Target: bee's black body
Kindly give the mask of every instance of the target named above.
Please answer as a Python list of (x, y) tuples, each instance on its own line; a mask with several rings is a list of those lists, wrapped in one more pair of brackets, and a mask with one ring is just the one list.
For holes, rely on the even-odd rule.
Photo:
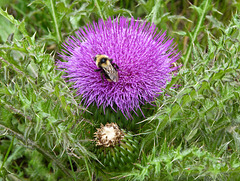
[(117, 69), (119, 69), (119, 67), (114, 63), (112, 63), (113, 60), (108, 58), (108, 56), (104, 55), (96, 55), (94, 59), (94, 62), (95, 60), (97, 67), (100, 69), (95, 69), (95, 73), (96, 72), (100, 71), (102, 80), (104, 83), (103, 75), (104, 75), (108, 82), (117, 82), (118, 80), (118, 74)]

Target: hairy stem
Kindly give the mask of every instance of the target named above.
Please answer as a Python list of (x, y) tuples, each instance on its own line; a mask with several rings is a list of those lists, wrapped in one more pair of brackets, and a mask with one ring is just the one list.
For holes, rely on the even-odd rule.
[(100, 15), (101, 19), (104, 19), (102, 12), (97, 0), (95, 0), (95, 4), (97, 8)]
[(58, 24), (55, 10), (55, 6), (54, 8), (55, 5), (53, 1), (54, 0), (50, 0), (50, 2), (52, 13), (53, 18), (56, 32), (58, 41), (58, 43), (62, 41), (62, 39), (60, 33)]
[(195, 29), (194, 33), (192, 37), (191, 42), (189, 45), (189, 47), (186, 54), (184, 62), (184, 68), (186, 68), (187, 64), (188, 64), (190, 55), (192, 51), (193, 45), (195, 41), (197, 38), (198, 33), (200, 29), (201, 25), (205, 19), (205, 13), (206, 15), (208, 4), (210, 3), (209, 1), (211, 0), (206, 0), (204, 5), (203, 6), (203, 11), (200, 18), (199, 19), (198, 23)]
[(0, 61), (1, 60), (7, 64), (15, 71), (28, 79), (28, 81), (32, 83), (34, 86), (35, 84), (35, 83), (32, 77), (29, 76), (18, 68), (13, 64), (4, 59), (5, 58), (0, 57)]

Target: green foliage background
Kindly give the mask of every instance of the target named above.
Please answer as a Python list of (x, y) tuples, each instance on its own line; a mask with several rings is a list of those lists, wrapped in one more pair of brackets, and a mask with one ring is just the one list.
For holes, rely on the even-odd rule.
[[(7, 0), (0, 2), (0, 130), (0, 180), (107, 180), (111, 179), (132, 180), (238, 180), (240, 176), (240, 71), (240, 2), (236, 0), (206, 0), (202, 1), (194, 0), (190, 1), (178, 0), (124, 0), (105, 1), (101, 0), (37, 0), (31, 1)], [(166, 31), (169, 36), (174, 37), (182, 56), (178, 63), (182, 65), (177, 76), (170, 82), (162, 95), (156, 101), (158, 108), (155, 113), (138, 124), (139, 128), (134, 134), (142, 136), (141, 153), (132, 170), (121, 172), (109, 172), (101, 173), (97, 168), (96, 156), (91, 152), (92, 133), (99, 124), (92, 119), (84, 119), (81, 112), (84, 108), (79, 105), (80, 98), (74, 96), (74, 90), (69, 89), (70, 85), (61, 78), (62, 72), (56, 70), (55, 61), (62, 42), (70, 35), (80, 27), (97, 20), (120, 15), (137, 18), (145, 19), (156, 24), (159, 29)], [(180, 86), (175, 89), (171, 88), (176, 84)]]

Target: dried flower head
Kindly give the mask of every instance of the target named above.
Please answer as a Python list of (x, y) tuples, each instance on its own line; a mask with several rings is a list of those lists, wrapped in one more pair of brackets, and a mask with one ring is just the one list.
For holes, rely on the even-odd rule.
[(101, 126), (101, 128), (99, 128), (98, 127), (97, 132), (93, 133), (95, 134), (95, 137), (96, 145), (107, 147), (112, 146), (114, 146), (120, 143), (120, 141), (124, 138), (124, 134), (122, 130), (121, 131), (116, 123), (107, 123), (104, 127), (102, 123)]
[[(119, 110), (125, 115), (131, 117), (131, 111), (135, 112), (135, 110), (140, 109), (140, 105), (153, 101), (159, 94), (166, 85), (167, 81), (171, 81), (172, 73), (178, 68), (171, 66), (180, 56), (176, 49), (176, 45), (173, 43), (173, 39), (166, 37), (166, 32), (162, 33), (157, 33), (157, 29), (155, 25), (143, 21), (132, 19), (130, 20), (125, 17), (121, 17), (112, 20), (110, 17), (107, 21), (99, 20), (98, 23), (94, 22), (76, 31), (75, 36), (70, 36), (68, 40), (63, 44), (63, 48), (60, 56), (64, 61), (58, 61), (58, 67), (66, 72), (65, 78), (74, 83), (73, 88), (77, 89), (77, 94), (82, 96), (83, 104), (87, 107), (92, 104), (96, 104), (98, 107), (102, 106), (104, 110), (108, 107)], [(102, 54), (106, 55), (119, 67), (118, 72), (119, 77), (117, 82), (108, 82), (104, 76), (102, 82), (101, 72), (96, 71), (97, 67), (94, 58), (97, 54)]]

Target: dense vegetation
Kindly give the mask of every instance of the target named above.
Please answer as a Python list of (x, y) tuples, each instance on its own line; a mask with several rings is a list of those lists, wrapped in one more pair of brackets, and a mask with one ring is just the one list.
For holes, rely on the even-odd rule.
[[(240, 65), (240, 3), (236, 0), (209, 0), (199, 1), (169, 0), (165, 1), (161, 0), (116, 0), (110, 1), (92, 0), (39, 0), (29, 1), (8, 0), (0, 2), (0, 133), (0, 176), (0, 180), (98, 180), (118, 179), (125, 180), (238, 180), (240, 176)], [(126, 126), (125, 129), (141, 137), (141, 152), (132, 169), (116, 172), (101, 172), (95, 155), (92, 151), (93, 132), (99, 127), (100, 123), (90, 116), (86, 119), (82, 113), (84, 109), (80, 104), (81, 100), (69, 83), (62, 78), (63, 73), (55, 68), (62, 42), (77, 29), (100, 19), (105, 20), (109, 17), (121, 16), (139, 18), (155, 23), (159, 30), (167, 31), (167, 35), (174, 38), (182, 55), (177, 64), (182, 65), (177, 74), (167, 86), (155, 102), (157, 108), (146, 118), (139, 117), (138, 123), (134, 129)]]

